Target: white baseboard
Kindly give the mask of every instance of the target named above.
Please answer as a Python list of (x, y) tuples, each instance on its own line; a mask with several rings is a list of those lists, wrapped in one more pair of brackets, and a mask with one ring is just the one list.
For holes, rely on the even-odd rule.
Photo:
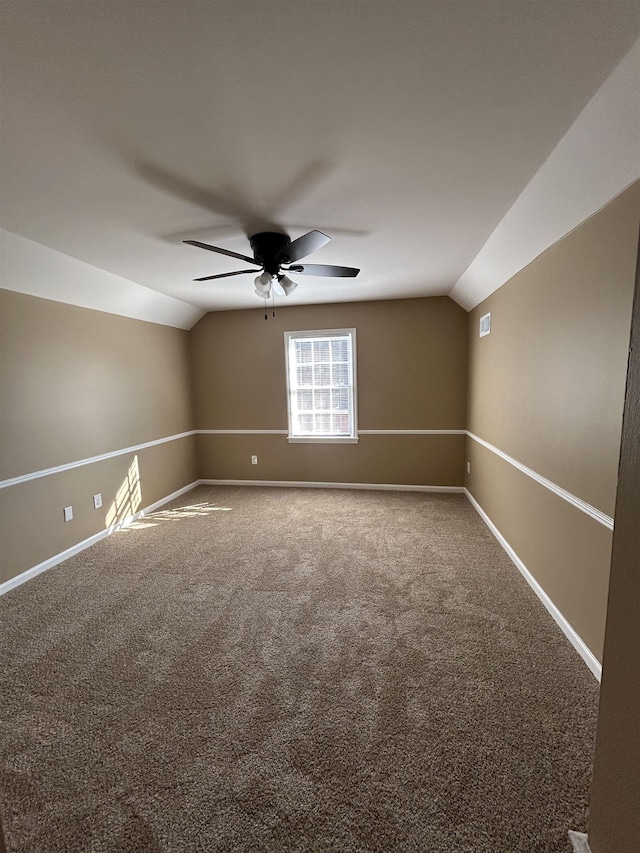
[(196, 480), (185, 486), (149, 505), (137, 514), (139, 516), (146, 515), (160, 507), (197, 487), (203, 481)]
[(0, 585), (0, 596), (45, 571), (64, 561), (117, 531), (129, 525), (143, 516), (148, 514), (163, 505), (171, 501), (199, 485), (200, 481), (196, 481), (168, 495), (130, 516), (74, 545), (60, 553), (28, 569)]
[(597, 680), (601, 680), (602, 665), (553, 602), (529, 570), (471, 493), (465, 487), (464, 492), (471, 503), (540, 600), (559, 627), (584, 661)]
[(421, 492), (456, 493), (464, 493), (464, 487), (456, 486), (438, 486), (416, 485), (387, 484), (350, 483), (328, 482), (294, 481), (254, 480), (231, 479), (201, 479), (198, 484), (207, 485), (260, 486), (266, 487), (311, 488), (370, 490), (410, 491)]
[(0, 591), (1, 595), (80, 552), (117, 531), (200, 485), (219, 485), (281, 487), (404, 491), (446, 493), (464, 493), (565, 635), (583, 659), (595, 677), (600, 682), (602, 666), (533, 576), (502, 534), (466, 487), (413, 485), (290, 481), (199, 479), (166, 496), (114, 525), (93, 535), (1, 584)]
[(587, 835), (583, 833), (569, 830), (568, 835), (573, 848), (574, 853), (591, 853), (591, 849), (588, 843)]
[(329, 483), (319, 482), (236, 480), (223, 480), (199, 479), (168, 495), (112, 526), (95, 534), (12, 578), (0, 585), (0, 596), (45, 571), (64, 561), (117, 531), (200, 485), (240, 485), (308, 488), (329, 488), (437, 492), (464, 492), (464, 487), (377, 484)]

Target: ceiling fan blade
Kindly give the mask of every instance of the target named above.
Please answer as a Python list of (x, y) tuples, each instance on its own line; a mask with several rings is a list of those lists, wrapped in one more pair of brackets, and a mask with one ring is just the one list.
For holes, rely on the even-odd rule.
[(332, 265), (304, 264), (297, 264), (289, 267), (288, 271), (296, 274), (344, 278), (356, 277), (361, 270), (355, 268)]
[(213, 246), (206, 243), (194, 240), (183, 240), (184, 243), (205, 249), (217, 253), (243, 260), (250, 263), (261, 266), (255, 259), (223, 248)]
[(194, 279), (194, 281), (200, 282), (223, 278), (237, 275), (250, 273), (255, 274), (256, 270), (252, 269), (247, 270), (243, 270), (230, 272), (228, 273), (212, 275)]
[(332, 239), (320, 231), (314, 230), (305, 234), (283, 247), (276, 257), (277, 261), (290, 263), (300, 259), (316, 251), (329, 242)]

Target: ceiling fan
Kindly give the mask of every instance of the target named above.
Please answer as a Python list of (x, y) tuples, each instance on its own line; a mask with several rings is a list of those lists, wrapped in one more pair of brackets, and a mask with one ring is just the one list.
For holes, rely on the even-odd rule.
[[(272, 286), (276, 293), (287, 296), (295, 290), (297, 283), (289, 278), (288, 273), (329, 277), (348, 278), (357, 276), (360, 270), (355, 268), (332, 265), (298, 264), (297, 262), (330, 242), (331, 238), (319, 231), (313, 230), (292, 241), (286, 233), (276, 232), (262, 232), (255, 234), (249, 238), (254, 258), (195, 240), (185, 240), (184, 243), (245, 261), (261, 269), (262, 273), (255, 278), (255, 293), (261, 298), (266, 299), (270, 298)], [(193, 281), (207, 281), (237, 275), (255, 273), (258, 269), (245, 269), (236, 271), (198, 278)]]

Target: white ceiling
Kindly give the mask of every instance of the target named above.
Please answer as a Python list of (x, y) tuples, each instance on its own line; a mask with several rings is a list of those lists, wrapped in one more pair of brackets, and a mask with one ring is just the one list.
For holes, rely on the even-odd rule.
[(639, 5), (625, 0), (492, 0), (429, 2), (322, 0), (315, 2), (200, 2), (196, 0), (2, 1), (2, 196), (0, 223), (7, 230), (124, 279), (204, 310), (259, 307), (250, 275), (196, 284), (192, 278), (243, 268), (243, 263), (181, 244), (181, 239), (198, 239), (251, 255), (246, 234), (271, 227), (284, 228), (293, 238), (316, 227), (334, 238), (308, 262), (353, 265), (363, 270), (354, 281), (304, 277), (288, 303), (299, 304), (448, 294), (549, 155), (640, 34)]

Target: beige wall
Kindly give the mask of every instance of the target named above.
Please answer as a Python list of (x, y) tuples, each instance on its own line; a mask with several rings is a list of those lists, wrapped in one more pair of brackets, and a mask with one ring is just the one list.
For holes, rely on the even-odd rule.
[(629, 364), (620, 461), (606, 633), (590, 814), (589, 841), (593, 853), (636, 853), (640, 848), (640, 527), (640, 251), (639, 247), (631, 349)]
[[(253, 480), (455, 486), (462, 486), (465, 442), (465, 435), (423, 436), (363, 435), (357, 444), (295, 443), (289, 444), (286, 436), (253, 435), (209, 436), (198, 435), (197, 440), (199, 472), (203, 478)], [(252, 465), (250, 460), (253, 454), (258, 455), (258, 466)]]
[[(0, 290), (0, 480), (8, 479), (191, 430), (187, 332), (8, 291)], [(137, 454), (142, 508), (196, 479), (194, 437), (187, 438), (0, 489), (1, 540), (0, 583), (72, 546), (105, 528), (111, 504)], [(61, 510), (70, 504), (74, 506), (74, 520), (65, 524)], [(93, 510), (92, 496), (99, 491), (103, 496), (103, 510)]]
[[(192, 372), (196, 429), (287, 430), (284, 331), (344, 328), (357, 328), (358, 425), (361, 430), (464, 429), (466, 412), (466, 313), (446, 296), (437, 298), (277, 308), (277, 317), (265, 321), (262, 309), (207, 314), (191, 331)], [(202, 478), (324, 481), (437, 485), (462, 485), (464, 457), (464, 436), (361, 436), (358, 445), (289, 444), (285, 436), (199, 436), (198, 441), (199, 472)], [(258, 466), (250, 465), (251, 454), (258, 454)]]
[(0, 290), (0, 338), (2, 373), (0, 392), (0, 479), (5, 479), (189, 430), (192, 426), (188, 383), (188, 332), (13, 292)]
[[(469, 314), (469, 391), (468, 430), (607, 515), (614, 512), (640, 205), (640, 184), (635, 185), (534, 261)], [(466, 485), (562, 613), (597, 657), (601, 660), (606, 608), (611, 539), (611, 531), (470, 438), (467, 453), (472, 466)], [(491, 310), (493, 327), (490, 336), (478, 338), (479, 317)]]
[[(356, 326), (358, 333), (359, 424), (364, 429), (464, 429), (466, 400), (466, 313), (447, 298), (281, 309), (266, 323), (260, 309), (207, 315), (190, 334), (184, 331), (0, 290), (0, 322), (2, 369), (0, 388), (0, 479), (6, 480), (194, 429), (283, 429), (287, 428), (283, 330)], [(200, 477), (219, 478), (460, 485), (463, 477), (464, 435), (363, 436), (358, 445), (289, 445), (285, 436), (190, 436), (0, 489), (1, 538), (0, 583), (94, 535), (127, 512), (146, 506)], [(61, 509), (73, 505), (74, 521), (64, 523)], [(102, 492), (103, 509), (94, 510), (91, 496)], [(112, 505), (118, 492), (125, 499), (115, 518)], [(254, 452), (260, 458), (258, 467), (249, 464)], [(139, 482), (129, 489), (133, 469)], [(191, 391), (198, 421), (192, 419)]]

